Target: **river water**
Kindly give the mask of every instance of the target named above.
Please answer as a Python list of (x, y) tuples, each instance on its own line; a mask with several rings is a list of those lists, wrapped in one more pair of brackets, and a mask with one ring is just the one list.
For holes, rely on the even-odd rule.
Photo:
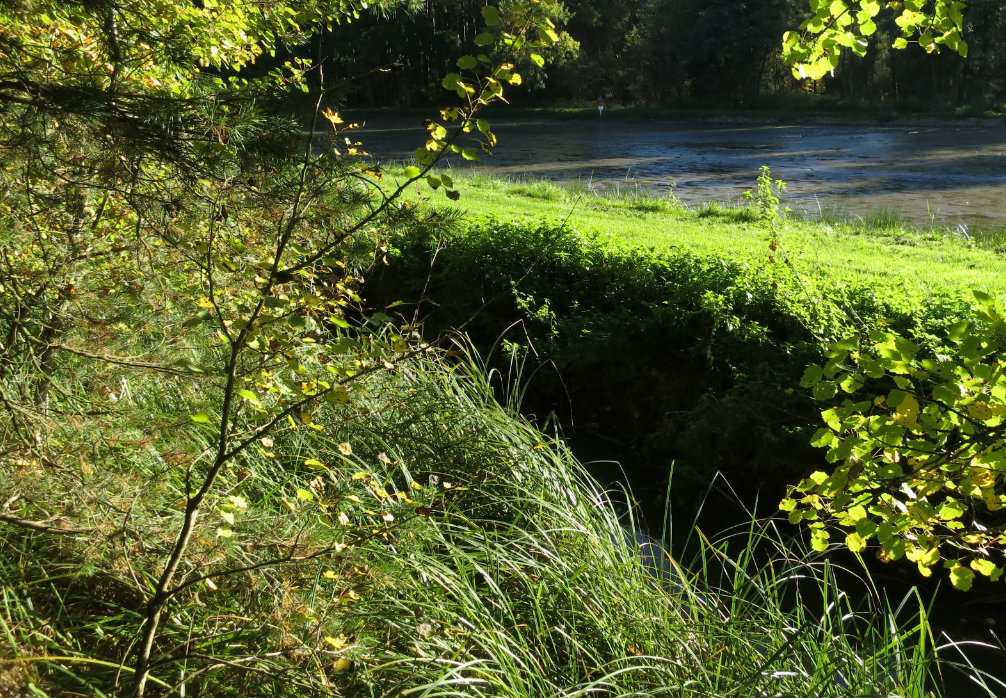
[[(640, 189), (676, 197), (689, 206), (709, 202), (742, 203), (743, 192), (754, 188), (759, 166), (769, 165), (775, 178), (789, 183), (783, 203), (810, 215), (831, 210), (867, 217), (878, 212), (896, 212), (913, 223), (988, 229), (1006, 226), (1006, 128), (984, 122), (907, 122), (903, 125), (790, 125), (747, 123), (599, 120), (506, 122), (492, 124), (500, 141), (493, 156), (474, 164), (463, 161), (454, 164), (517, 177), (534, 177), (563, 182), (578, 181), (594, 189)], [(417, 122), (376, 120), (367, 124), (361, 135), (375, 159), (409, 160), (426, 135)]]

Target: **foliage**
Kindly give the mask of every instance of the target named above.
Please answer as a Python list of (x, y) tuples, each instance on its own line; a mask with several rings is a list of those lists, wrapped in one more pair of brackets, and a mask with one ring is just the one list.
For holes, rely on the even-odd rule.
[[(8, 459), (3, 523), (55, 537), (102, 530), (128, 552), (116, 563), (130, 574), (115, 581), (129, 611), (120, 617), (123, 653), (94, 662), (80, 651), (79, 662), (130, 666), (129, 690), (141, 697), (163, 663), (204, 662), (165, 639), (181, 602), (213, 580), (201, 570), (226, 559), (213, 576), (228, 577), (336, 556), (342, 543), (302, 537), (287, 523), (265, 536), (258, 554), (232, 549), (233, 525), (245, 515), (249, 499), (234, 492), (254, 451), (270, 449), (281, 430), (324, 430), (315, 418), (325, 410), (360, 403), (356, 385), (371, 373), (391, 370), (403, 357), (426, 350), (409, 329), (390, 326), (386, 315), (361, 316), (358, 270), (373, 261), (390, 229), (424, 225), (397, 199), (417, 179), (458, 199), (450, 178), (428, 173), (448, 153), (477, 160), (475, 145), (488, 152), (497, 139), (479, 111), (521, 80), (512, 61), (554, 43), (557, 35), (542, 3), (483, 8), (484, 29), (473, 40), (478, 50), (498, 47), (507, 60), (465, 55), (443, 82), (459, 101), (441, 112), (441, 123), (428, 121), (429, 138), (399, 183), (381, 190), (382, 172), (356, 158), (363, 151), (336, 107), (323, 66), (296, 59), (272, 69), (264, 55), (306, 40), (326, 23), (351, 20), (363, 7), (347, 3), (177, 3), (160, 0), (135, 0), (121, 3), (8, 2), (0, 10), (0, 106), (0, 175), (6, 192), (0, 210), (0, 403), (5, 414), (0, 445)], [(115, 464), (120, 453), (147, 449), (159, 454), (151, 480), (174, 499), (156, 525), (134, 527), (130, 520), (157, 516), (106, 477), (137, 478)], [(321, 116), (332, 127), (329, 135), (302, 135), (297, 119), (314, 125)], [(204, 648), (218, 630), (201, 624), (190, 639)], [(291, 89), (309, 94), (310, 109), (288, 98)], [(306, 467), (321, 466), (320, 451), (301, 458)], [(94, 473), (107, 487), (79, 486)]]
[[(837, 465), (831, 474), (815, 472), (782, 502), (792, 521), (811, 520), (817, 545), (824, 545), (830, 536), (826, 523), (835, 522), (850, 529), (845, 542), (856, 553), (876, 538), (886, 559), (908, 558), (927, 577), (941, 561), (956, 588), (970, 589), (975, 572), (995, 580), (1001, 576), (1003, 534), (1000, 511), (1006, 502), (1001, 492), (1003, 442), (1001, 426), (1006, 409), (1002, 379), (1005, 364), (999, 357), (1004, 325), (1000, 309), (990, 295), (976, 291), (976, 311), (950, 326), (947, 335), (948, 347), (932, 352), (894, 332), (875, 330), (862, 337), (854, 336), (830, 345), (827, 365), (808, 367), (801, 384), (813, 388), (816, 399), (832, 401), (833, 406), (821, 413), (827, 425), (814, 436), (814, 445), (828, 449), (827, 460)], [(840, 391), (850, 396), (838, 403), (836, 396)]]
[[(803, 21), (798, 31), (787, 31), (783, 38), (783, 55), (787, 63), (792, 64), (795, 77), (818, 79), (837, 68), (842, 51), (848, 49), (858, 56), (866, 55), (870, 36), (877, 31), (876, 19), (883, 9), (880, 0), (810, 0), (810, 8), (813, 16)], [(964, 57), (968, 54), (968, 45), (962, 37), (964, 3), (956, 0), (935, 0), (930, 9), (926, 0), (909, 0), (903, 3), (891, 3), (887, 7), (897, 13), (895, 21), (901, 34), (893, 43), (894, 48), (905, 48), (909, 42), (918, 43), (928, 53), (939, 51), (942, 45)]]
[(743, 196), (756, 211), (758, 218), (762, 223), (767, 226), (774, 235), (781, 215), (790, 211), (790, 209), (780, 210), (781, 198), (786, 189), (786, 183), (780, 180), (772, 180), (770, 167), (763, 166), (759, 168), (759, 175), (757, 181), (757, 187), (755, 192), (747, 191)]

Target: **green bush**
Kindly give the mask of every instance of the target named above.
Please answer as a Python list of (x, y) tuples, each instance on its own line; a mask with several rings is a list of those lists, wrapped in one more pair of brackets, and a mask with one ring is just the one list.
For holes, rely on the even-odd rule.
[[(634, 448), (635, 460), (661, 471), (674, 459), (678, 464), (677, 495), (686, 500), (719, 469), (738, 482), (784, 484), (801, 476), (816, 457), (807, 442), (818, 418), (818, 408), (797, 386), (806, 364), (820, 360), (825, 343), (859, 325), (884, 324), (918, 337), (935, 336), (962, 308), (955, 297), (910, 298), (893, 287), (876, 287), (827, 275), (796, 277), (785, 265), (698, 255), (683, 249), (649, 250), (626, 247), (559, 224), (524, 220), (472, 223), (442, 238), (397, 238), (386, 269), (367, 283), (366, 296), (378, 305), (421, 299), (419, 307), (409, 306), (406, 316), (419, 318), (428, 341), (455, 330), (463, 332), (504, 371), (517, 359), (526, 375), (535, 375), (523, 395), (525, 412), (543, 419), (554, 413), (565, 426), (602, 433)], [(631, 471), (630, 478), (653, 476)]]

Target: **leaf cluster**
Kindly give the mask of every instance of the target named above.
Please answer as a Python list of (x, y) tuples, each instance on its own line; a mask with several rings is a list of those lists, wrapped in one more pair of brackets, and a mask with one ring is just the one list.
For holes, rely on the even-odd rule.
[(927, 53), (938, 52), (943, 45), (963, 57), (967, 56), (968, 46), (962, 37), (964, 3), (956, 0), (908, 0), (904, 2), (888, 3), (885, 9), (879, 0), (810, 0), (811, 17), (804, 20), (797, 31), (787, 31), (783, 38), (783, 56), (797, 78), (819, 79), (837, 67), (841, 53), (848, 49), (858, 56), (866, 55), (870, 37), (877, 31), (876, 18), (884, 9), (895, 12), (895, 23), (902, 34), (893, 43), (894, 48), (903, 49), (910, 43), (918, 43)]
[(832, 473), (816, 472), (795, 487), (781, 504), (793, 522), (810, 521), (818, 548), (827, 547), (832, 523), (851, 529), (844, 543), (858, 553), (874, 538), (880, 545), (883, 559), (909, 558), (926, 577), (941, 560), (956, 588), (969, 589), (975, 572), (996, 580), (1002, 575), (1002, 552), (1006, 539), (1002, 513), (1006, 500), (1002, 490), (1006, 436), (1003, 426), (1006, 413), (1006, 365), (1000, 357), (1006, 323), (997, 302), (985, 292), (975, 291), (976, 305), (972, 316), (948, 328), (945, 349), (932, 353), (894, 332), (877, 330), (830, 344), (826, 365), (808, 367), (801, 382), (818, 399), (834, 405), (821, 413), (826, 425), (815, 434), (812, 445), (827, 449), (827, 460), (837, 465)]

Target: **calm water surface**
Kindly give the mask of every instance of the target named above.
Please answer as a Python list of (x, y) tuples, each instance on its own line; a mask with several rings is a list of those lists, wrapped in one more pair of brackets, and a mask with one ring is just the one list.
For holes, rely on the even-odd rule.
[[(837, 126), (693, 123), (601, 120), (593, 121), (497, 123), (493, 127), (500, 140), (494, 156), (474, 165), (494, 173), (587, 183), (591, 188), (643, 188), (662, 195), (671, 193), (688, 205), (711, 201), (740, 203), (744, 191), (753, 189), (760, 165), (770, 166), (774, 177), (789, 183), (784, 201), (793, 208), (811, 213), (830, 208), (865, 216), (878, 211), (896, 211), (913, 222), (988, 227), (1006, 226), (1006, 127), (957, 125), (919, 126)], [(375, 158), (407, 160), (424, 139), (422, 125), (401, 121), (371, 121), (363, 130), (363, 139)]]

